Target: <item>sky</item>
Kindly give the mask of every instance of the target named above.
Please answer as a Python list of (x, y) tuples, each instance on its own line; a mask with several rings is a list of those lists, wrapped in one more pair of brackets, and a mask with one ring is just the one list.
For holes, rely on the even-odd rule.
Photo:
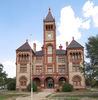
[[(16, 49), (25, 43), (25, 42), (27, 38), (32, 48), (34, 41), (37, 45), (37, 50), (40, 50), (42, 45), (43, 45), (43, 18), (45, 18), (48, 12), (48, 9), (51, 8), (51, 12), (53, 16), (54, 17), (55, 17), (56, 25), (56, 29), (57, 49), (60, 44), (64, 45), (63, 46), (63, 49), (66, 49), (65, 45), (66, 41), (71, 42), (73, 35), (75, 39), (75, 40), (79, 42), (80, 44), (84, 46), (84, 50), (85, 48), (85, 43), (87, 43), (89, 37), (92, 36), (96, 36), (96, 35), (98, 31), (98, 0), (0, 0), (0, 46), (0, 64), (1, 62), (4, 66), (4, 70), (8, 75), (8, 77), (15, 77), (16, 75), (16, 64), (15, 66), (16, 60)], [(86, 61), (89, 61), (87, 60), (89, 59), (85, 58)], [(86, 56), (86, 52), (85, 50), (85, 54)]]

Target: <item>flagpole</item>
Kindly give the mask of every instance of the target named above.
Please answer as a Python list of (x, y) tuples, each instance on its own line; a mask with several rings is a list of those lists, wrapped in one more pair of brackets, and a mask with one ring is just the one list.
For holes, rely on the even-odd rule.
[[(32, 80), (33, 82), (32, 77), (32, 49), (31, 51), (31, 55), (30, 53), (31, 57), (31, 100), (33, 97), (33, 90), (32, 83), (33, 83)], [(31, 40), (32, 34), (30, 34), (30, 42)]]

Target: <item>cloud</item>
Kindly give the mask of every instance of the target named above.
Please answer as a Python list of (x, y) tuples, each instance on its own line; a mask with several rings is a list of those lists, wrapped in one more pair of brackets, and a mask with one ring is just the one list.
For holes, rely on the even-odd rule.
[(94, 6), (94, 3), (90, 1), (87, 1), (84, 5), (82, 9), (83, 9), (83, 13), (84, 17), (89, 18), (91, 17), (93, 21), (94, 26), (97, 27), (98, 27), (98, 6)]
[(32, 49), (33, 49), (33, 43), (36, 43), (36, 49), (37, 51), (41, 50), (42, 44), (42, 43), (37, 40), (33, 40), (35, 41), (29, 42), (29, 43)]
[(60, 34), (57, 36), (57, 45), (62, 44), (65, 48), (65, 41), (71, 41), (73, 36), (74, 36), (76, 40), (77, 40), (81, 38), (81, 31), (80, 33), (79, 29), (89, 29), (90, 27), (90, 20), (85, 21), (84, 22), (82, 18), (76, 17), (75, 18), (75, 13), (71, 7), (72, 6), (67, 6), (61, 9), (60, 22), (58, 24), (58, 30)]
[(15, 61), (8, 60), (3, 62), (4, 70), (5, 71), (7, 71), (5, 72), (9, 75), (7, 76), (12, 78), (16, 76), (16, 68)]

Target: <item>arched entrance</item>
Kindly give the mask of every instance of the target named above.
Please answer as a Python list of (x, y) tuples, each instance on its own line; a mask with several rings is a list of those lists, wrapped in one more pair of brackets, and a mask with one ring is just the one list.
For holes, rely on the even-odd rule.
[(51, 78), (49, 77), (45, 79), (45, 88), (51, 89), (54, 88), (54, 80)]
[(58, 81), (59, 85), (60, 86), (61, 86), (66, 82), (66, 78), (62, 77), (61, 78), (60, 77)]
[(40, 79), (38, 78), (34, 78), (33, 81), (37, 86), (38, 87), (40, 87)]

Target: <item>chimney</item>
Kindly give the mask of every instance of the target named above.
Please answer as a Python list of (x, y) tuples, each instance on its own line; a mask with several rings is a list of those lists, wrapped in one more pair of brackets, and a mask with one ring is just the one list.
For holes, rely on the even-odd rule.
[(27, 44), (28, 40), (27, 38), (26, 42)]
[(68, 42), (66, 42), (66, 49), (68, 46)]
[(59, 49), (62, 50), (62, 45), (60, 43)]
[(36, 43), (33, 43), (33, 49), (35, 53), (36, 51)]
[(72, 37), (72, 40), (74, 40), (74, 37)]
[(43, 52), (44, 49), (44, 46), (41, 47)]

